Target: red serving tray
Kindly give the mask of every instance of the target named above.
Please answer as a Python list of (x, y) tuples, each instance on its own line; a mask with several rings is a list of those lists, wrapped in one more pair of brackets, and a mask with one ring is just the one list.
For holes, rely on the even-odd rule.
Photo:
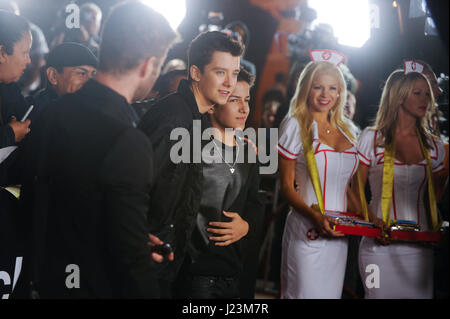
[[(409, 231), (393, 230), (390, 234), (390, 240), (407, 241), (412, 241), (435, 242), (440, 242), (444, 240), (444, 236), (443, 232), (431, 232)], [(370, 237), (375, 237), (380, 238), (381, 234), (381, 230), (377, 228), (370, 227), (358, 225), (336, 225), (335, 230), (343, 233), (349, 235), (363, 236)]]
[[(434, 242), (442, 242), (444, 239), (444, 231), (434, 232), (406, 231), (398, 230), (392, 230), (390, 234), (390, 239), (400, 241), (411, 241)], [(355, 224), (350, 225), (346, 224), (342, 224), (340, 225), (336, 225), (335, 230), (343, 233), (349, 235), (363, 236), (370, 237), (374, 237), (381, 238), (381, 230), (377, 228)], [(345, 213), (340, 213), (343, 217), (348, 216), (356, 219), (363, 220), (358, 215), (351, 213)]]

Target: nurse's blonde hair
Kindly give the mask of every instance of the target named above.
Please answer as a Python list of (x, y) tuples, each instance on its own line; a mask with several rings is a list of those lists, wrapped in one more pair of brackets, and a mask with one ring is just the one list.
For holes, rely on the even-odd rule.
[[(415, 82), (420, 79), (425, 80), (429, 91), (430, 97), (427, 104), (427, 112), (432, 112), (434, 104), (434, 98), (432, 89), (427, 77), (420, 73), (416, 72), (411, 72), (405, 75), (403, 70), (399, 69), (392, 72), (389, 76), (384, 86), (374, 126), (372, 128), (380, 131), (381, 135), (377, 141), (377, 146), (384, 147), (392, 145), (394, 139), (396, 126), (398, 115), (398, 111), (413, 90)], [(427, 148), (431, 147), (426, 136), (432, 135), (427, 119), (428, 115), (417, 119), (416, 124), (421, 138), (424, 144)]]
[(311, 144), (312, 142), (312, 129), (313, 117), (308, 104), (308, 100), (313, 81), (320, 75), (326, 74), (334, 77), (338, 82), (338, 90), (339, 96), (335, 104), (330, 110), (328, 114), (328, 118), (332, 126), (341, 129), (353, 142), (355, 138), (351, 132), (349, 124), (343, 119), (343, 108), (345, 104), (347, 92), (346, 85), (343, 75), (340, 69), (329, 62), (322, 61), (320, 62), (311, 62), (306, 65), (299, 78), (295, 93), (290, 103), (289, 115), (297, 119), (299, 123), (302, 138), (307, 139), (303, 142)]

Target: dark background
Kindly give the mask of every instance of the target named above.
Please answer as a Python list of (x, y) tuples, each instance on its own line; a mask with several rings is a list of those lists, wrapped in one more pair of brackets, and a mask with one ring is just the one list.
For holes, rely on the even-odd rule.
[[(400, 34), (399, 21), (397, 14), (397, 9), (392, 7), (392, 1), (386, 0), (370, 0), (380, 8), (380, 29), (372, 29), (371, 37), (362, 48), (342, 47), (341, 51), (347, 56), (347, 63), (360, 85), (357, 95), (357, 111), (355, 120), (362, 128), (369, 124), (376, 114), (377, 106), (383, 83), (394, 69), (402, 66), (403, 59), (412, 58), (425, 60), (432, 66), (436, 74), (444, 73), (448, 75), (448, 1), (434, 0), (428, 0), (427, 4), (442, 37), (436, 36), (424, 36), (425, 17), (417, 18), (409, 18), (409, 0), (397, 0), (402, 10), (405, 33)], [(214, 10), (222, 12), (224, 17), (223, 26), (232, 21), (241, 20), (248, 26), (250, 33), (250, 44), (247, 49), (245, 57), (256, 65), (257, 74), (261, 75), (273, 38), (278, 26), (279, 21), (268, 12), (258, 6), (251, 4), (251, 0), (186, 0), (186, 16), (178, 30), (184, 41), (173, 48), (169, 54), (169, 58), (177, 57), (185, 59), (185, 54), (188, 44), (198, 33), (199, 26), (207, 21), (208, 12)], [(49, 0), (18, 0), (23, 15), (41, 27), (45, 34), (49, 36), (51, 26), (55, 19), (57, 11), (64, 7), (69, 1)], [(121, 1), (117, 0), (92, 0), (102, 8), (104, 19), (112, 5)], [(441, 108), (448, 119), (448, 105)], [(351, 19), (352, 13), (350, 12), (342, 19)], [(76, 1), (79, 5), (88, 1)], [(258, 77), (255, 89), (258, 90)]]

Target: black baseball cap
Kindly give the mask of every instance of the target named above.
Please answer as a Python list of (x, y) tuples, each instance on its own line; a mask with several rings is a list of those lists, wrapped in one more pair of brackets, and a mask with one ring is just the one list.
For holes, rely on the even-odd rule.
[(66, 42), (59, 45), (52, 49), (48, 55), (47, 60), (47, 67), (52, 67), (56, 68), (61, 67), (71, 67), (75, 66), (88, 65), (92, 66), (96, 68), (98, 64), (98, 59), (92, 52), (89, 48), (81, 44), (73, 42)]

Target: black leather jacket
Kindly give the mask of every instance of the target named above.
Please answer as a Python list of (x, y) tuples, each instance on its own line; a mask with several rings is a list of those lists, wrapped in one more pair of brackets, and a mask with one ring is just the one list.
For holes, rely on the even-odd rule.
[[(240, 277), (243, 266), (243, 243), (246, 238), (252, 235), (257, 220), (263, 218), (263, 212), (258, 194), (259, 184), (258, 163), (249, 163), (248, 156), (249, 152), (254, 152), (253, 148), (243, 141), (238, 142), (238, 146), (233, 147), (226, 146), (214, 139), (214, 146), (223, 150), (222, 158), (217, 158), (217, 152), (211, 152), (208, 161), (203, 164), (204, 189), (193, 235), (189, 244), (189, 258), (186, 262), (184, 271), (191, 275), (233, 277)], [(206, 231), (209, 222), (230, 222), (230, 219), (221, 212), (224, 211), (238, 213), (249, 225), (249, 233), (239, 241), (224, 247), (216, 246), (214, 241), (208, 239), (212, 234)], [(233, 152), (234, 163), (230, 164), (222, 162), (226, 152)], [(210, 163), (214, 158), (216, 162)]]
[(176, 255), (174, 262), (163, 263), (160, 268), (160, 277), (167, 281), (173, 281), (181, 266), (186, 250), (186, 246), (191, 236), (198, 210), (202, 191), (202, 163), (173, 163), (170, 158), (170, 150), (178, 141), (170, 140), (170, 134), (174, 128), (185, 128), (190, 132), (192, 146), (193, 128), (193, 120), (200, 120), (202, 116), (199, 111), (193, 94), (186, 80), (182, 80), (176, 93), (170, 95), (158, 102), (144, 115), (139, 126), (150, 139), (154, 154), (154, 170), (156, 174), (156, 178), (150, 193), (150, 203), (148, 219), (151, 233), (157, 236), (162, 240), (171, 244)]

